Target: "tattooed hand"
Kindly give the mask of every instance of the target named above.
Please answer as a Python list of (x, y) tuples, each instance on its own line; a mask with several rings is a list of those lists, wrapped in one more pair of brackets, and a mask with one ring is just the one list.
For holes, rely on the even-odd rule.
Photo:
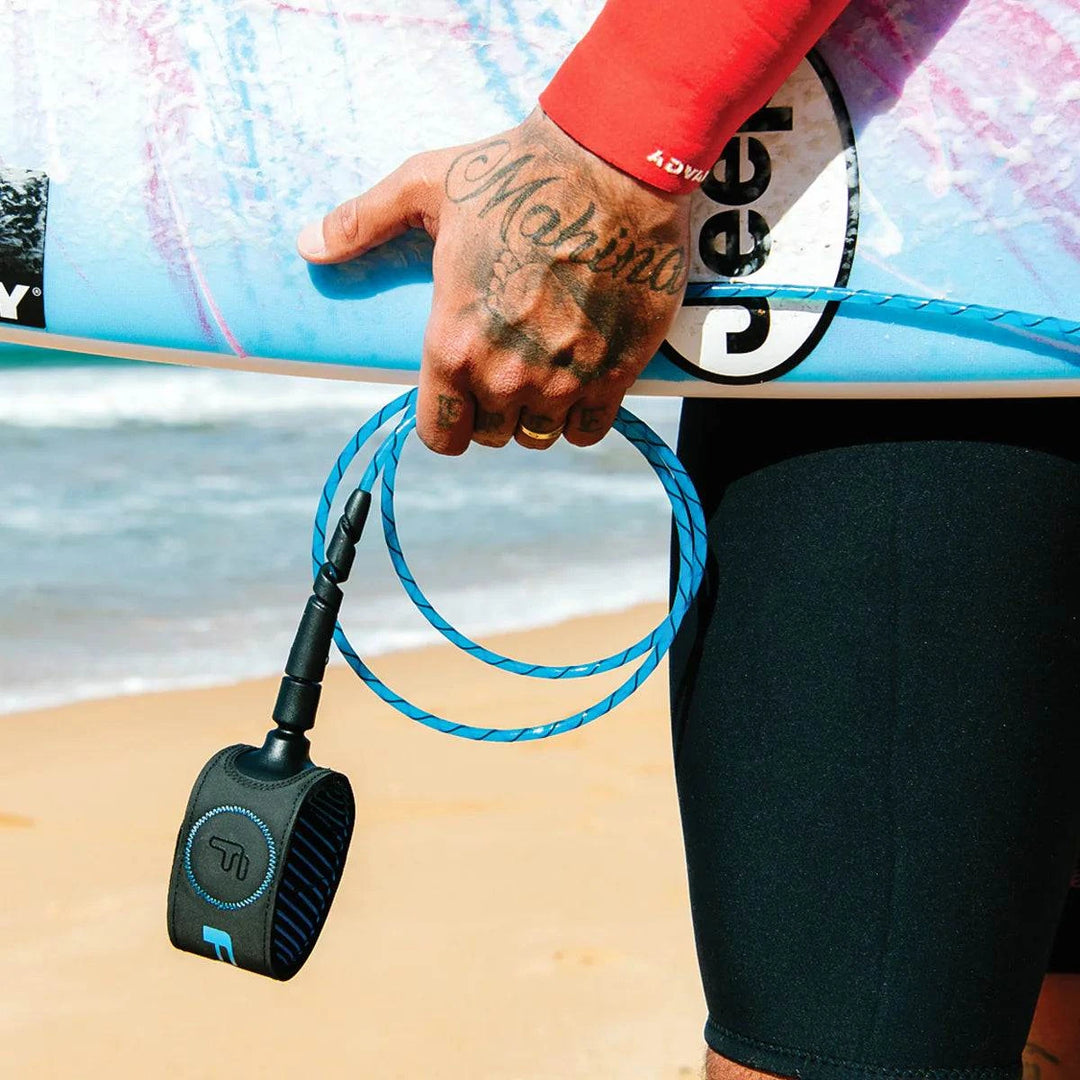
[(299, 235), (298, 250), (311, 263), (348, 261), (412, 227), (422, 227), (435, 239), (433, 305), (425, 338), (418, 402), (417, 434), (433, 451), (461, 454), (472, 441), (502, 447), (513, 437), (524, 446), (542, 449), (556, 440), (537, 440), (522, 429), (542, 435), (562, 430), (568, 441), (581, 446), (597, 442), (610, 428), (622, 398), (659, 345), (680, 304), (688, 270), (688, 198), (657, 191), (606, 164), (573, 141), (538, 110), (516, 128), (481, 143), (417, 155), (362, 196), (346, 202)]

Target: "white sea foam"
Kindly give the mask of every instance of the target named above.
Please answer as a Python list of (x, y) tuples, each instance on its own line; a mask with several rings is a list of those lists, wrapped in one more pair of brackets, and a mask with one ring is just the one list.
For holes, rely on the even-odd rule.
[[(220, 684), (280, 672), (306, 591), (308, 526), (322, 478), (346, 433), (395, 393), (393, 389), (190, 369), (92, 366), (3, 370), (0, 377), (0, 703), (0, 712), (173, 687)], [(539, 456), (516, 447), (447, 460), (409, 450), (397, 486), (403, 541), (418, 579), (444, 616), (472, 637), (530, 627), (664, 597), (667, 581), (667, 518), (661, 486), (632, 451), (616, 437), (587, 452), (564, 446)], [(357, 648), (367, 657), (439, 640), (394, 583), (374, 527), (356, 559), (352, 590), (363, 602), (346, 604), (343, 617)], [(672, 401), (637, 399), (629, 406), (671, 440), (678, 404)]]
[[(363, 417), (382, 407), (407, 388), (394, 386), (209, 369), (174, 368), (150, 364), (114, 367), (107, 366), (18, 368), (1, 372), (0, 425), (34, 428), (102, 429), (124, 424), (189, 425), (221, 424), (232, 421), (271, 422), (313, 412)], [(671, 429), (679, 405), (674, 399), (628, 398), (628, 406), (650, 425)]]
[(129, 367), (29, 368), (3, 371), (0, 398), (0, 424), (27, 428), (103, 429), (125, 424), (188, 425), (224, 424), (231, 421), (270, 422), (307, 413), (355, 414), (360, 419), (390, 401), (399, 392), (395, 387), (205, 369), (193, 370), (142, 365)]
[[(54, 672), (49, 678), (0, 691), (0, 714), (51, 707), (78, 701), (185, 688), (208, 687), (279, 674), (287, 653), (296, 613), (247, 613), (263, 632), (268, 624), (278, 624), (279, 629), (229, 640), (217, 618), (175, 620), (175, 638), (184, 645), (167, 656), (159, 652), (140, 653), (135, 645), (122, 656), (94, 657), (92, 669)], [(663, 601), (666, 593), (667, 560), (659, 557), (621, 562), (618, 575), (607, 575), (594, 566), (569, 566), (552, 580), (530, 573), (512, 582), (464, 588), (439, 598), (439, 608), (461, 632), (482, 641), (491, 635), (551, 625), (571, 618), (622, 611), (640, 604)], [(360, 618), (351, 623), (345, 611), (342, 621), (355, 646), (365, 658), (442, 642), (443, 638), (414, 612), (404, 596), (383, 597), (365, 605)], [(580, 657), (582, 663), (633, 644), (629, 639), (598, 643), (595, 655)], [(339, 667), (345, 662), (335, 650), (330, 663)], [(394, 689), (408, 696), (411, 688), (403, 684)], [(477, 663), (477, 679), (485, 675)]]

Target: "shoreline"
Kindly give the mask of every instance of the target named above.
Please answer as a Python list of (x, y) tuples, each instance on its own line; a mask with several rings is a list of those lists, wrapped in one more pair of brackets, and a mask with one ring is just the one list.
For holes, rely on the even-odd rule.
[[(666, 679), (660, 671), (610, 716), (569, 735), (520, 747), (480, 745), (436, 734), (399, 715), (358, 685), (350, 670), (330, 669), (312, 742), (314, 759), (348, 774), (357, 796), (358, 821), (344, 878), (326, 929), (308, 965), (290, 984), (279, 984), (172, 950), (164, 933), (165, 891), (177, 827), (196, 772), (217, 748), (239, 741), (258, 743), (267, 729), (279, 675), (208, 689), (158, 691), (9, 714), (9, 749), (0, 765), (0, 837), (13, 883), (0, 919), (0, 1028), (11, 1075), (251, 1078), (311, 1069), (326, 1077), (439, 1077), (448, 1080), (592, 1080), (613, 1075), (652, 1080), (696, 1080), (700, 1072), (704, 1010), (697, 978), (670, 757)], [(417, 703), (484, 726), (519, 726), (552, 719), (605, 694), (607, 689), (510, 677), (440, 644), (378, 657), (372, 667)], [(659, 603), (491, 638), (504, 652), (543, 662), (577, 662), (635, 640), (665, 613)]]
[[(56, 696), (17, 702), (11, 706), (0, 704), (0, 725), (7, 719), (87, 703), (196, 690), (211, 690), (243, 684), (280, 679), (288, 651), (283, 648), (280, 667), (269, 671), (247, 671), (237, 674), (170, 676), (157, 681), (143, 676), (134, 676), (116, 683), (82, 692), (76, 687), (69, 691), (61, 691)], [(555, 630), (562, 625), (583, 619), (625, 616), (637, 625), (637, 611), (659, 612), (640, 633), (627, 638), (624, 644), (631, 644), (634, 637), (642, 636), (664, 617), (668, 610), (660, 601), (639, 601), (629, 600), (583, 614), (552, 615), (534, 624), (514, 625), (493, 630), (470, 631), (470, 636), (485, 643), (519, 635)], [(447, 643), (433, 630), (425, 626), (410, 633), (425, 640), (378, 646), (363, 654), (365, 660), (420, 653), (428, 649), (443, 647)], [(350, 670), (335, 646), (330, 655), (328, 672)], [(565, 657), (563, 662), (568, 664), (581, 661), (583, 657)]]

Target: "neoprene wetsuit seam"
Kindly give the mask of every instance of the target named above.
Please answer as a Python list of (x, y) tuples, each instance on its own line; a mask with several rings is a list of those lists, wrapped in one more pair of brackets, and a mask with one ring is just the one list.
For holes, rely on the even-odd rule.
[(880, 1027), (889, 993), (887, 975), (893, 944), (893, 928), (897, 917), (898, 897), (897, 881), (899, 845), (897, 803), (897, 727), (900, 710), (900, 687), (899, 682), (901, 643), (902, 634), (900, 592), (904, 584), (902, 560), (903, 554), (898, 535), (898, 517), (896, 509), (903, 472), (900, 458), (904, 451), (903, 443), (896, 443), (887, 448), (891, 458), (889, 473), (891, 492), (888, 543), (889, 547), (891, 648), (889, 654), (889, 700), (887, 704), (890, 711), (889, 738), (889, 827), (887, 835), (890, 846), (889, 887), (886, 922), (881, 937), (881, 948), (877, 959), (878, 979), (878, 992), (868, 1032), (862, 1034), (876, 1045), (881, 1037)]

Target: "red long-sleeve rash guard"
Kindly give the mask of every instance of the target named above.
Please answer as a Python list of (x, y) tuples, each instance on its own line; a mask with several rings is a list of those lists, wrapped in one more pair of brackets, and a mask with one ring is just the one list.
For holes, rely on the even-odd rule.
[(569, 56), (539, 99), (544, 112), (573, 139), (612, 165), (660, 189), (677, 193), (692, 190), (705, 176), (729, 139), (746, 118), (767, 102), (846, 4), (847, 0), (608, 0), (591, 29)]

